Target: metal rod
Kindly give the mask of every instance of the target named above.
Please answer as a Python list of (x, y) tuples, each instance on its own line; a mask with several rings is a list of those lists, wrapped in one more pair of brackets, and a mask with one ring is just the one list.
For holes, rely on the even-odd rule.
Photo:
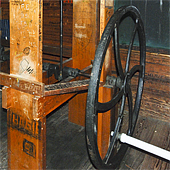
[[(88, 66), (81, 70), (80, 72), (83, 73), (91, 69), (92, 68), (92, 64)], [(71, 76), (70, 76), (68, 77), (67, 78), (62, 80), (61, 82), (65, 82), (70, 81), (73, 79), (75, 78)]]
[(79, 72), (79, 76), (83, 76), (89, 78), (90, 78), (91, 75), (86, 73)]
[(60, 11), (60, 73), (59, 80), (62, 80), (63, 70), (62, 72), (63, 67), (62, 69), (63, 61), (63, 0), (61, 0)]
[(170, 151), (168, 151), (164, 149), (158, 147), (151, 144), (149, 144), (140, 140), (134, 138), (127, 135), (123, 133), (119, 135), (119, 138), (122, 143), (125, 143), (136, 147), (143, 150), (158, 156), (168, 160), (170, 161)]

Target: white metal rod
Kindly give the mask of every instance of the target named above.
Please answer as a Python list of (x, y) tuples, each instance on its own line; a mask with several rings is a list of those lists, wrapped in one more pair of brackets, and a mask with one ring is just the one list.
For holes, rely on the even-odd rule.
[(121, 142), (123, 143), (127, 143), (128, 144), (136, 147), (151, 153), (155, 155), (159, 156), (170, 161), (170, 152), (168, 151), (153, 145), (147, 143), (142, 141), (129, 136), (123, 133), (119, 136)]

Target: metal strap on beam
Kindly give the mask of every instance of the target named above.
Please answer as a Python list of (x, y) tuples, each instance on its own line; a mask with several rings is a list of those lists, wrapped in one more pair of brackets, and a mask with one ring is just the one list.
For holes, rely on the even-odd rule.
[(81, 80), (69, 82), (63, 83), (59, 83), (50, 85), (46, 85), (45, 88), (45, 96), (47, 96), (59, 94), (63, 94), (75, 92), (86, 90), (88, 89), (89, 83), (89, 79), (85, 80)]

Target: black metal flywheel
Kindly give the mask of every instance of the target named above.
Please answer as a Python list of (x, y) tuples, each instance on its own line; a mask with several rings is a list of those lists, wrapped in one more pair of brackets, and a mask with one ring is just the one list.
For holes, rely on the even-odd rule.
[[(87, 148), (91, 162), (98, 169), (113, 169), (117, 168), (120, 164), (126, 152), (128, 147), (126, 144), (122, 144), (119, 139), (119, 136), (122, 132), (132, 136), (135, 127), (139, 112), (141, 101), (144, 82), (145, 68), (146, 48), (145, 35), (143, 23), (141, 19), (140, 14), (137, 8), (133, 6), (126, 6), (118, 9), (113, 15), (110, 19), (104, 31), (96, 51), (95, 57), (91, 74), (90, 84), (89, 84), (87, 100), (86, 113), (86, 122), (85, 126), (86, 132), (86, 138)], [(105, 58), (107, 49), (108, 49), (110, 42), (112, 42), (112, 47), (114, 51), (115, 65), (115, 72), (107, 76), (106, 80), (111, 83), (108, 86), (106, 81), (106, 86), (103, 86), (102, 88), (111, 88), (113, 93), (111, 100), (103, 103), (99, 99), (99, 93), (101, 76), (101, 72)], [(104, 157), (100, 154), (98, 146), (98, 114), (104, 114), (109, 110), (111, 111), (110, 122), (110, 132), (108, 148)], [(126, 57), (122, 57), (120, 52), (121, 48), (120, 43), (120, 29), (123, 22), (129, 22), (129, 21), (133, 23), (129, 25), (133, 28), (131, 32), (127, 33), (131, 35), (127, 49), (127, 53)], [(139, 51), (139, 55), (135, 55), (135, 51)]]

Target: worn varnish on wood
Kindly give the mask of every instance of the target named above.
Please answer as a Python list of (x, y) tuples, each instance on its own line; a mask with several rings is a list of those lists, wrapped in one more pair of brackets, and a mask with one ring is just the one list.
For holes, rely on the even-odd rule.
[[(94, 0), (94, 1), (89, 0), (85, 1), (78, 0), (80, 1), (73, 1), (73, 36), (72, 49), (73, 67), (76, 68), (80, 69), (80, 70), (90, 65), (92, 60), (94, 59), (96, 46), (98, 39), (98, 33), (97, 22), (98, 24), (97, 18), (99, 11), (98, 5), (98, 1)], [(80, 94), (78, 95), (73, 99), (69, 102), (69, 119), (70, 121), (80, 125), (84, 125), (85, 121), (85, 117), (86, 99), (87, 94), (86, 93), (84, 94)]]
[[(33, 112), (35, 109), (33, 106), (33, 101), (34, 95), (19, 91), (11, 88), (8, 94), (11, 98), (11, 105), (7, 112), (8, 118), (8, 165), (9, 169), (34, 169), (32, 168), (40, 169), (45, 167), (45, 157), (44, 155), (46, 151), (45, 137), (46, 127), (46, 118), (34, 120), (34, 116)], [(36, 0), (28, 1), (19, 1), (11, 0), (10, 3), (10, 74), (23, 78), (27, 79), (31, 81), (42, 82), (42, 1), (34, 1)]]
[[(43, 52), (51, 54), (60, 55), (60, 1), (48, 0), (44, 0), (46, 1), (43, 1), (43, 45)], [(70, 57), (72, 57), (72, 31), (73, 25), (72, 27), (73, 13), (73, 1), (69, 1), (65, 0), (67, 1), (63, 1), (63, 50), (63, 56)], [(10, 19), (9, 14), (9, 1), (4, 0), (3, 2), (2, 0), (2, 19), (8, 20)], [(3, 45), (8, 46), (9, 46), (8, 41), (2, 40)]]
[(16, 75), (11, 75), (1, 72), (0, 73), (0, 84), (17, 90), (31, 94), (36, 95), (44, 96), (44, 84), (40, 82), (35, 81), (31, 81), (29, 80)]

